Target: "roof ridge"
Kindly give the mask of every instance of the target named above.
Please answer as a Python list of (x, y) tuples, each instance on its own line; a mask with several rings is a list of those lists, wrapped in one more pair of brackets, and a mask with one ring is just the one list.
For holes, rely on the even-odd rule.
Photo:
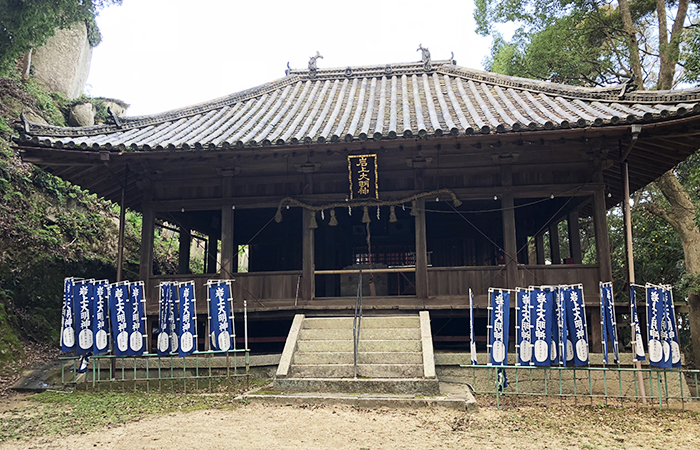
[(95, 135), (117, 131), (126, 131), (130, 129), (156, 124), (204, 113), (240, 102), (256, 98), (301, 80), (299, 76), (287, 76), (277, 80), (211, 100), (163, 112), (150, 115), (131, 116), (119, 117), (121, 125), (111, 124), (103, 124), (85, 127), (62, 127), (50, 125), (45, 125), (29, 122), (33, 131), (49, 131), (55, 136)]
[[(27, 136), (55, 137), (57, 141), (76, 139), (79, 143), (104, 141), (111, 135), (118, 135), (117, 141), (134, 137), (128, 130), (157, 128), (164, 133), (166, 141), (176, 135), (167, 130), (173, 121), (199, 120), (198, 116), (217, 110), (242, 107), (263, 96), (296, 85), (317, 85), (330, 81), (355, 84), (360, 80), (386, 78), (401, 84), (381, 94), (383, 101), (388, 102), (393, 121), (400, 108), (404, 128), (390, 130), (388, 137), (395, 138), (397, 132), (407, 138), (422, 130), (440, 136), (447, 128), (455, 135), (461, 132), (459, 127), (449, 125), (461, 114), (460, 124), (465, 134), (473, 133), (475, 123), (482, 133), (489, 133), (492, 128), (498, 132), (557, 127), (581, 126), (652, 120), (700, 113), (700, 88), (665, 91), (633, 91), (626, 85), (593, 88), (566, 85), (510, 76), (457, 66), (454, 60), (446, 60), (322, 69), (288, 70), (283, 78), (212, 100), (156, 114), (119, 118), (115, 124), (102, 124), (90, 127), (66, 128), (24, 122)], [(302, 111), (306, 122), (313, 119), (305, 116), (309, 110), (315, 116), (320, 109), (299, 105), (290, 109), (289, 105), (308, 100), (293, 96), (276, 102), (250, 117), (279, 117), (266, 126), (278, 137), (286, 134), (309, 141), (322, 142), (327, 139), (334, 139), (334, 135), (304, 136), (305, 130), (297, 130), (300, 121), (283, 115)], [(337, 102), (334, 111), (343, 105), (343, 117), (355, 110), (353, 118), (366, 114), (363, 124), (372, 124), (375, 104), (374, 97), (355, 99), (354, 89), (347, 99), (341, 89), (341, 97), (323, 102)], [(237, 116), (222, 111), (224, 123), (237, 128), (230, 133), (251, 132), (244, 123), (237, 123)], [(365, 139), (369, 136), (364, 132), (355, 137), (357, 122), (353, 119), (351, 128), (344, 131), (343, 139)], [(382, 122), (371, 136), (376, 139), (384, 138)], [(511, 108), (508, 104), (523, 107), (522, 111), (505, 112), (504, 107)], [(592, 103), (582, 110), (571, 101)], [(443, 95), (449, 96), (449, 101), (435, 109)], [(456, 80), (461, 95), (450, 94)], [(346, 126), (344, 119), (338, 124), (331, 124), (339, 130)], [(468, 92), (462, 92), (462, 81), (469, 84)], [(557, 109), (557, 114), (549, 113), (547, 105)], [(245, 145), (247, 141), (236, 140), (235, 145)], [(285, 142), (287, 138), (276, 139), (274, 143)], [(549, 116), (545, 120), (535, 111)], [(327, 111), (317, 120), (325, 120)], [(597, 101), (608, 105), (595, 105)]]

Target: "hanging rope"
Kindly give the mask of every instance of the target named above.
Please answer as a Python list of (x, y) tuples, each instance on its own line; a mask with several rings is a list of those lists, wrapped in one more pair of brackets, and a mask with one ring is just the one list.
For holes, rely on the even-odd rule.
[(369, 207), (374, 207), (387, 206), (394, 207), (398, 205), (403, 205), (410, 202), (412, 206), (411, 215), (416, 215), (416, 200), (421, 198), (437, 196), (438, 197), (442, 194), (449, 195), (455, 207), (459, 207), (462, 203), (450, 189), (439, 189), (428, 192), (418, 193), (401, 199), (393, 200), (364, 199), (360, 200), (351, 200), (343, 202), (336, 202), (320, 205), (311, 205), (303, 202), (291, 197), (285, 197), (279, 203), (275, 217), (275, 221), (279, 224), (282, 220), (282, 209), (290, 205), (304, 208), (313, 212), (331, 209), (331, 216), (336, 217), (333, 208), (347, 207), (349, 208), (356, 207), (363, 207), (364, 211), (363, 219), (363, 223), (368, 223), (364, 220), (370, 220), (368, 211)]

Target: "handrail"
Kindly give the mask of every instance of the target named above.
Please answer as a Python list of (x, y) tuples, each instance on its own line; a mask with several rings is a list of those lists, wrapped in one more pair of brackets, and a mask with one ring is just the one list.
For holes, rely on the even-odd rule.
[(362, 291), (363, 287), (362, 278), (362, 268), (359, 271), (358, 287), (354, 313), (353, 328), (354, 357), (353, 368), (354, 379), (357, 379), (357, 365), (359, 342), (362, 314)]
[(407, 266), (403, 267), (391, 267), (387, 268), (365, 269), (349, 269), (327, 270), (315, 270), (314, 273), (316, 275), (331, 275), (354, 274), (363, 271), (366, 273), (392, 273), (415, 272), (415, 266)]

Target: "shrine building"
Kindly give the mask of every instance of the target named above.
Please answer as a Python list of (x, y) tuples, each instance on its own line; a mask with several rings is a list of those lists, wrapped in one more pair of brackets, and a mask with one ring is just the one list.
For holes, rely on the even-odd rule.
[[(592, 351), (600, 346), (599, 282), (613, 280), (605, 211), (624, 200), (626, 184), (633, 193), (697, 151), (700, 132), (700, 89), (669, 91), (637, 91), (630, 84), (601, 88), (574, 87), (461, 68), (453, 60), (431, 61), (429, 57), (420, 62), (330, 69), (316, 67), (314, 58), (306, 70), (291, 69), (280, 79), (205, 103), (153, 115), (133, 117), (112, 116), (108, 124), (77, 128), (45, 126), (25, 121), (15, 144), (24, 159), (63, 179), (143, 215), (139, 278), (145, 282), (149, 323), (157, 324), (159, 282), (195, 280), (198, 290), (198, 323), (205, 334), (207, 325), (204, 283), (211, 278), (233, 279), (234, 303), (237, 313), (247, 300), (252, 350), (283, 344), (294, 315), (352, 315), (358, 289), (359, 269), (363, 269), (363, 296), (365, 316), (429, 310), (436, 349), (468, 343), (469, 289), (474, 293), (478, 329), (485, 329), (487, 289), (583, 283)], [(161, 273), (153, 267), (154, 233), (163, 228), (175, 231), (180, 239), (178, 273)], [(198, 257), (192, 249), (204, 248)]]

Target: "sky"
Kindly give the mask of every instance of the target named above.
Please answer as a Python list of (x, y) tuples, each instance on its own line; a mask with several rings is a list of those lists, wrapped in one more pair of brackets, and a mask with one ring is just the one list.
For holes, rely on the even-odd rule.
[(481, 69), (484, 58), (489, 54), (491, 39), (477, 36), (472, 15), (473, 0), (414, 1), (355, 0), (339, 2), (330, 0), (245, 1), (237, 0), (123, 0), (123, 4), (102, 9), (97, 19), (104, 41), (93, 50), (92, 62), (85, 92), (94, 97), (118, 98), (131, 105), (126, 114), (130, 116), (153, 114), (210, 100), (282, 78), (288, 62), (292, 69), (305, 69), (311, 56), (319, 51), (323, 58), (318, 60), (318, 69), (327, 68), (420, 61), (419, 43), (430, 49), (432, 60), (450, 59), (452, 51), (459, 66)]

